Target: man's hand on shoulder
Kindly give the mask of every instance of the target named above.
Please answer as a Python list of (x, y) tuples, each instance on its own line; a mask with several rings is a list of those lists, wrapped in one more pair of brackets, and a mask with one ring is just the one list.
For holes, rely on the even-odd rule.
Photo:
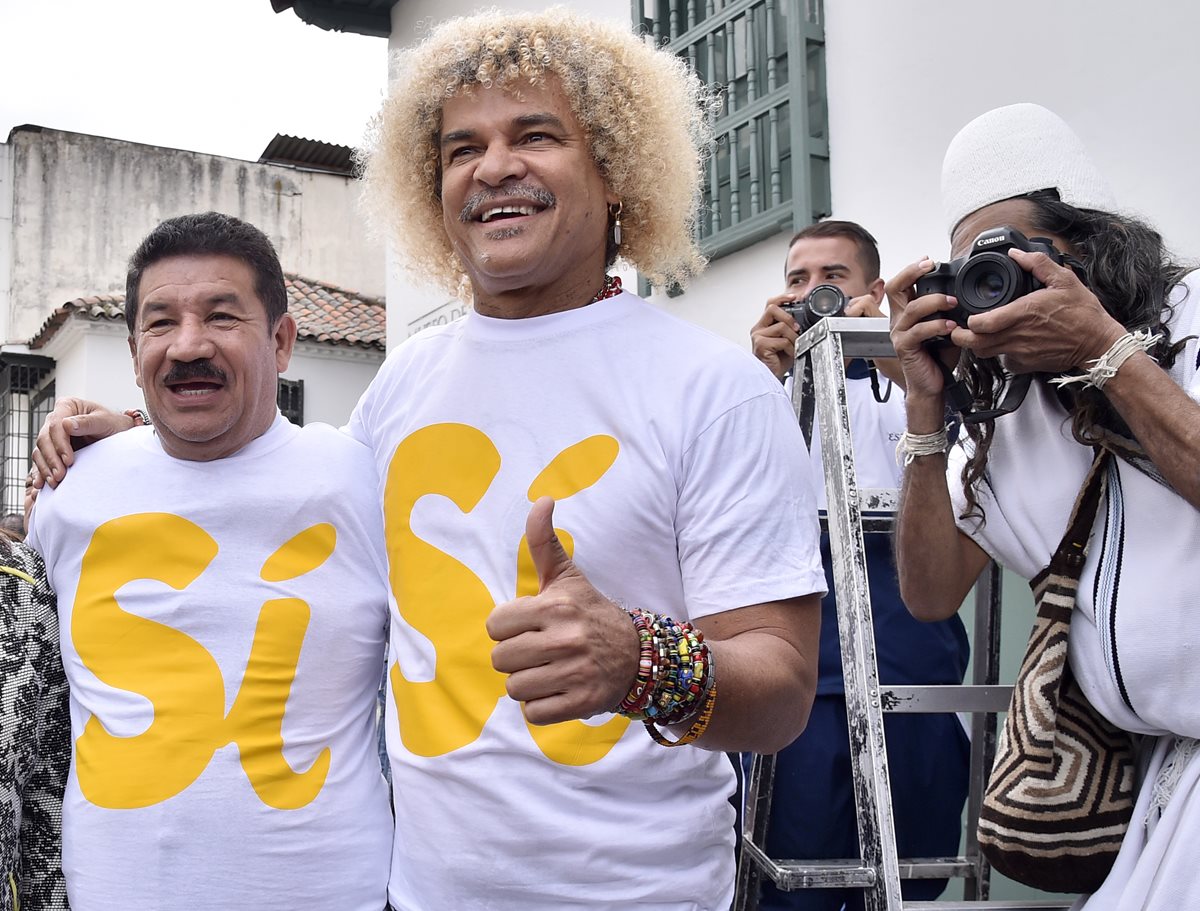
[(74, 452), (98, 440), (132, 428), (135, 424), (134, 419), (122, 413), (111, 411), (96, 403), (73, 397), (56, 399), (55, 407), (45, 420), (38, 434), (32, 457), (36, 470), (31, 476), (31, 487), (36, 490), (47, 484), (54, 488), (64, 478), (67, 470), (74, 463)]
[(492, 665), (499, 673), (509, 674), (506, 687), (509, 697), (523, 704), (528, 722), (541, 725), (586, 718), (613, 710), (628, 691), (637, 674), (640, 651), (637, 633), (627, 613), (595, 589), (566, 553), (553, 527), (553, 499), (544, 496), (534, 504), (527, 519), (526, 538), (539, 581), (539, 593), (496, 606), (485, 623), (489, 636), (497, 643), (492, 652)]

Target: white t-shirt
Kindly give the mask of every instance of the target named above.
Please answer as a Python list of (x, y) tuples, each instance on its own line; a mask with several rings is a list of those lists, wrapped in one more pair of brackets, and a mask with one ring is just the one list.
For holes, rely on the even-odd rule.
[(167, 457), (151, 429), (137, 429), (86, 448), (59, 489), (41, 492), (28, 539), (42, 553), (58, 597), (64, 665), (71, 688), (73, 754), (63, 811), (63, 862), (71, 905), (77, 911), (288, 909), (380, 911), (386, 899), (392, 824), (375, 746), (375, 701), (384, 659), (387, 620), (381, 525), (370, 454), (353, 440), (322, 424), (299, 429), (278, 416), (269, 431), (230, 457), (205, 463)]
[(598, 908), (727, 909), (733, 893), (733, 774), (727, 756), (694, 748), (663, 749), (639, 725), (609, 716), (541, 728), (529, 726), (489, 662), (493, 644), (483, 626), (493, 606), (538, 589), (522, 536), (531, 503), (545, 493), (556, 497), (555, 524), (582, 572), (610, 598), (682, 619), (824, 591), (811, 472), (801, 434), (777, 381), (748, 354), (625, 293), (580, 309), (530, 319), (502, 320), (471, 314), (459, 322), (420, 333), (391, 354), (355, 411), (350, 430), (373, 447), (382, 484), (391, 578), (399, 614), (393, 617), (388, 730), (398, 821), (389, 898), (398, 911)]
[[(1196, 659), (1200, 618), (1200, 510), (1119, 458), (1105, 499), (1098, 512), (1072, 618), (1068, 652), (1072, 670), (1092, 704), (1121, 728), (1140, 733), (1200, 736), (1200, 662)], [(1071, 509), (1092, 459), (1092, 451), (1073, 440), (1067, 415), (1050, 390), (1035, 381), (1019, 410), (998, 419), (988, 461), (987, 484), (978, 488), (987, 523), (959, 519), (959, 527), (1002, 564), (1028, 580), (1047, 565), (1066, 528)], [(1200, 761), (1191, 761), (1163, 820), (1147, 848), (1140, 824), (1167, 746), (1161, 744), (1148, 772), (1122, 856), (1101, 893), (1086, 906), (1090, 909), (1183, 908), (1200, 893), (1200, 869), (1195, 862), (1195, 848), (1200, 839)], [(1172, 295), (1176, 310), (1171, 325), (1173, 342), (1200, 334), (1200, 273), (1193, 272)], [(1199, 344), (1194, 337), (1176, 359), (1169, 376), (1194, 400), (1200, 401)], [(959, 478), (966, 454), (957, 446), (947, 471), (956, 517), (966, 503)]]
[[(890, 384), (886, 377), (879, 375), (880, 391), (890, 391), (885, 402), (876, 401), (869, 377), (847, 378), (845, 384), (854, 459), (855, 478), (858, 488), (899, 489), (903, 472), (895, 456), (896, 447), (907, 426), (904, 392), (900, 388)], [(811, 449), (814, 482), (820, 510), (827, 510), (825, 477), (823, 469), (819, 423), (814, 416)], [(792, 379), (786, 389), (790, 396)]]

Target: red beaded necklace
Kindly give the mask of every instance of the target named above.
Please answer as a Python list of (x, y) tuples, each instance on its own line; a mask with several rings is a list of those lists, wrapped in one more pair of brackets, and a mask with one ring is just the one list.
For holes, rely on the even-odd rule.
[(618, 276), (607, 275), (602, 289), (593, 297), (589, 303), (593, 303), (610, 298), (622, 293), (622, 285), (621, 280)]

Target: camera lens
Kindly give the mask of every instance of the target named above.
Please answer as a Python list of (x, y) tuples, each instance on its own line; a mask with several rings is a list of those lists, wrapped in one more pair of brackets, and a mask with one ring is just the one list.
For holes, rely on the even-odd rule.
[(1006, 282), (1004, 276), (998, 273), (989, 271), (981, 271), (979, 275), (975, 277), (973, 288), (973, 295), (982, 301), (994, 302), (1002, 296), (1006, 286)]
[(969, 313), (985, 312), (996, 307), (1003, 306), (1027, 292), (1024, 280), (1024, 274), (1016, 264), (1006, 256), (988, 253), (973, 255), (964, 265), (958, 276), (956, 291), (960, 306)]
[(811, 292), (808, 298), (808, 307), (814, 317), (821, 318), (840, 315), (843, 311), (846, 301), (844, 293), (836, 285), (820, 285)]

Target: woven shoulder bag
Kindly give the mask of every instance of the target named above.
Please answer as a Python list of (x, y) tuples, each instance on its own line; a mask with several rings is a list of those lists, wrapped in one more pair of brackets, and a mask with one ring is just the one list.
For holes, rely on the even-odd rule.
[(997, 743), (997, 753), (982, 802), (978, 826), (979, 845), (992, 866), (1009, 878), (1045, 891), (1080, 893), (1095, 892), (1109, 873), (1131, 819), (1134, 800), (1134, 737), (1105, 720), (1089, 703), (1070, 670), (1067, 649), (1070, 620), (1092, 525), (1107, 485), (1108, 451), (1098, 452), (1073, 510), (1068, 528), (1049, 565), (1031, 581), (1037, 615), (1013, 691), (1009, 711)]

